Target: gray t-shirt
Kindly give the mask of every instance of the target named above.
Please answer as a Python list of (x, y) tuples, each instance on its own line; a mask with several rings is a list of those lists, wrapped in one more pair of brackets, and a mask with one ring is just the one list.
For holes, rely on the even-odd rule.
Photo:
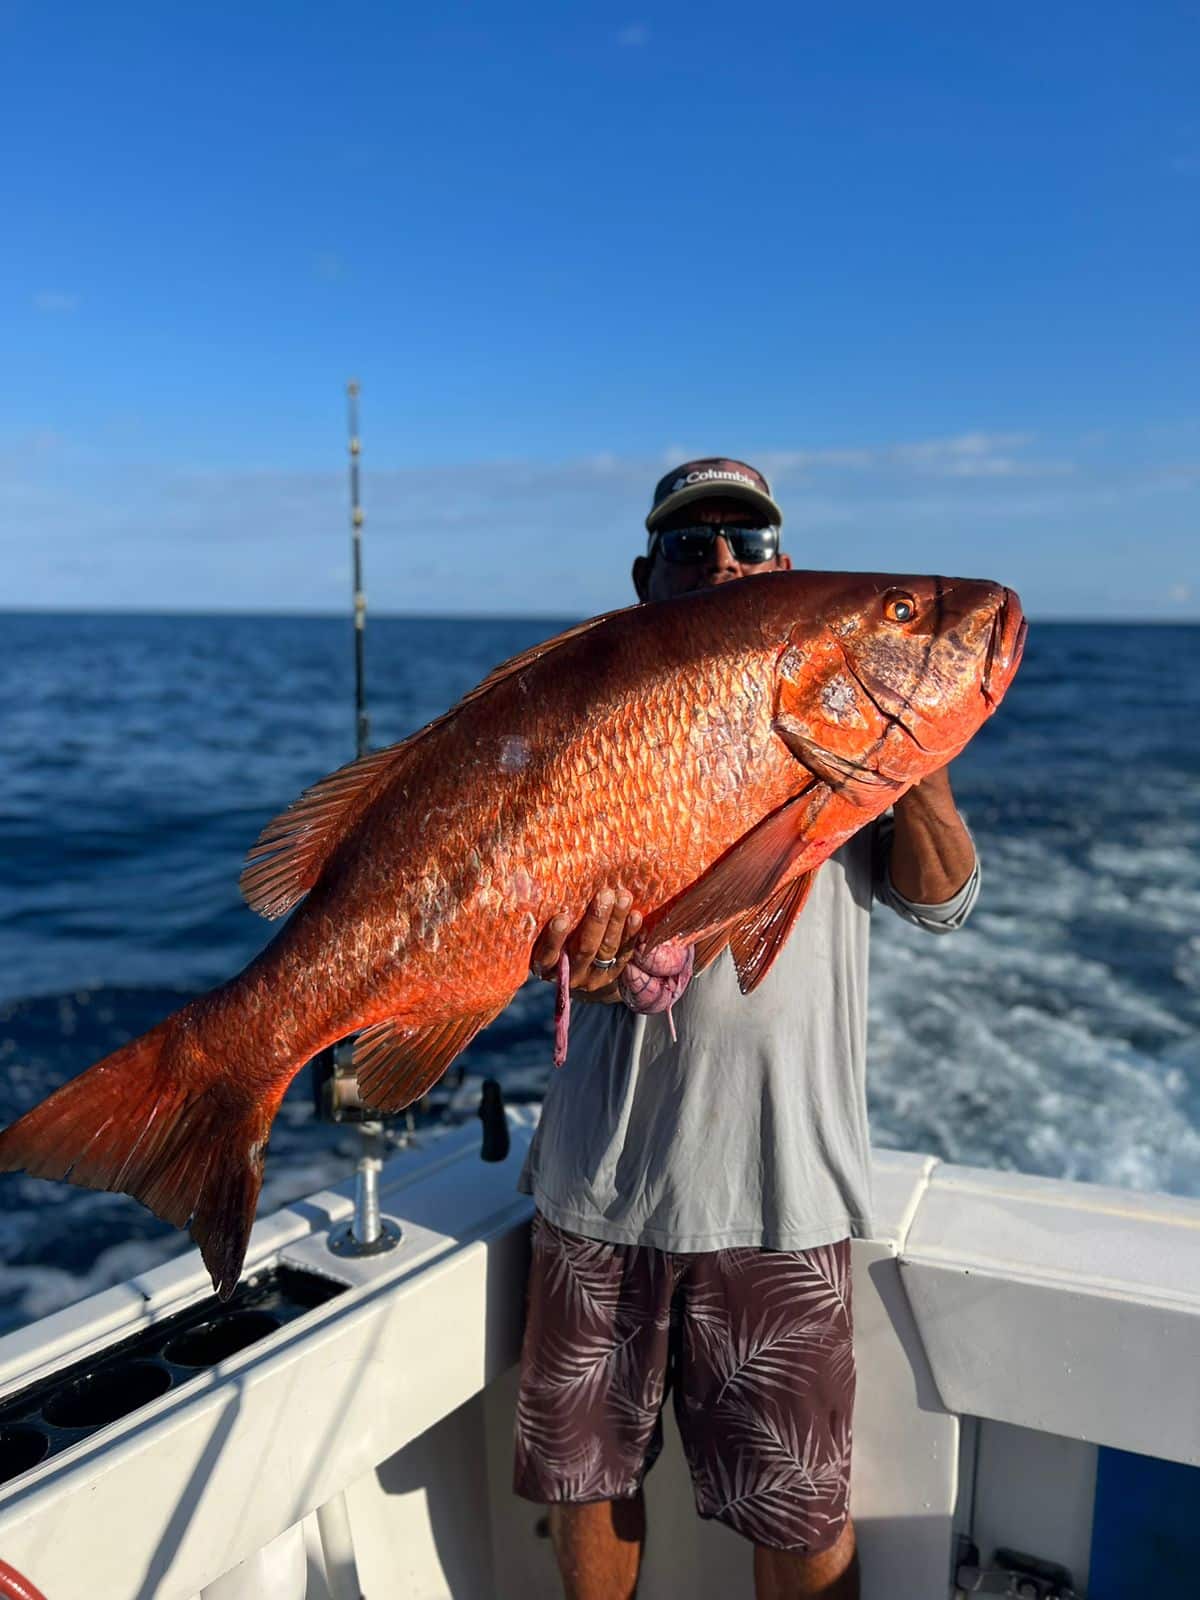
[(551, 1222), (586, 1237), (684, 1252), (751, 1246), (795, 1250), (871, 1234), (870, 1169), (865, 1087), (869, 923), (873, 897), (881, 899), (909, 921), (936, 933), (960, 927), (977, 899), (980, 871), (944, 906), (917, 906), (896, 894), (887, 870), (892, 827), (890, 816), (862, 830), (820, 868), (805, 908), (767, 977), (749, 997), (740, 994), (728, 951), (694, 979), (674, 1009), (678, 1040), (673, 1044), (666, 1015), (638, 1016), (622, 1005), (576, 1003), (572, 1010), (568, 1061), (552, 1080), (518, 1185)]

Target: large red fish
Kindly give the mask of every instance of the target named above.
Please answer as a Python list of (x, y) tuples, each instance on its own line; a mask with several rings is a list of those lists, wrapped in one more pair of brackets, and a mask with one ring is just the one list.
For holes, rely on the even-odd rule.
[(449, 712), (403, 743), (370, 755), (320, 781), (263, 831), (240, 880), (248, 904), (271, 918), (300, 907), (268, 947), (241, 973), (83, 1073), (0, 1134), (0, 1167), (131, 1194), (176, 1226), (188, 1223), (221, 1295), (233, 1293), (259, 1196), (268, 1131), (290, 1079), (319, 1049), (354, 1032), (359, 1091), (368, 1106), (395, 1111), (421, 1096), (524, 983), (536, 934), (561, 909), (577, 921), (599, 888), (621, 881), (646, 919), (639, 966), (652, 975), (664, 951), (695, 945), (698, 968), (729, 944), (745, 991), (764, 976), (800, 910), (813, 870), (858, 829), (961, 750), (1002, 697), (1018, 665), (1026, 627), (1016, 595), (997, 584), (953, 579), (786, 572), (611, 614), (576, 627), (504, 664)]

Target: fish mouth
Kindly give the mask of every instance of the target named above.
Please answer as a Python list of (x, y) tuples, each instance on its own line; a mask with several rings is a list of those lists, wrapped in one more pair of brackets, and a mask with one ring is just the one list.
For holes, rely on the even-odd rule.
[(1020, 664), (1028, 629), (1019, 598), (1014, 591), (1004, 588), (1002, 600), (993, 618), (980, 686), (981, 693), (991, 712), (995, 710)]

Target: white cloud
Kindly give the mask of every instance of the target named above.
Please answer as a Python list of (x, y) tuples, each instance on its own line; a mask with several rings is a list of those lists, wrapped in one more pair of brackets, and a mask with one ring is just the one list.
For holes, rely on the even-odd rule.
[(78, 310), (82, 302), (78, 293), (49, 290), (41, 290), (34, 294), (33, 303), (35, 310), (45, 314), (71, 314)]
[(35, 428), (0, 442), (0, 488), (6, 480), (17, 475), (22, 467), (34, 463), (37, 459), (62, 446), (64, 442), (63, 436), (51, 428)]
[(1074, 471), (1071, 463), (1022, 454), (1033, 442), (1033, 436), (1025, 433), (970, 433), (874, 446), (767, 452), (754, 462), (769, 474), (783, 478), (838, 470), (868, 474), (897, 471), (911, 475), (944, 478), (1000, 478), (1060, 476)]
[[(768, 471), (786, 513), (785, 542), (798, 566), (994, 574), (1019, 588), (1030, 607), (1059, 614), (1110, 609), (1122, 615), (1191, 615), (1200, 587), (1194, 564), (1195, 491), (1155, 492), (1164, 462), (1156, 449), (1132, 462), (1111, 438), (1069, 464), (1043, 453), (1034, 435), (1010, 432), (963, 431), (936, 437), (770, 451), (742, 439), (715, 442)], [(96, 450), (61, 440), (39, 452), (28, 437), (0, 443), (0, 558), (8, 577), (9, 604), (339, 612), (346, 600), (338, 568), (348, 547), (345, 476), (339, 463), (318, 471), (182, 469), (128, 461), (101, 466)], [(624, 604), (630, 597), (629, 562), (643, 547), (642, 521), (667, 455), (652, 449), (637, 458), (603, 450), (565, 461), (469, 461), (436, 467), (380, 468), (376, 451), (364, 472), (366, 582), (372, 611), (584, 615)], [(80, 564), (100, 550), (104, 557), (83, 584)], [(1175, 437), (1160, 446), (1177, 459), (1188, 447)], [(710, 451), (715, 441), (692, 441), (691, 453)], [(690, 455), (674, 444), (669, 465)]]
[(1200, 463), (1178, 462), (1164, 466), (1156, 471), (1148, 487), (1170, 490), (1179, 489), (1190, 489), (1200, 484)]

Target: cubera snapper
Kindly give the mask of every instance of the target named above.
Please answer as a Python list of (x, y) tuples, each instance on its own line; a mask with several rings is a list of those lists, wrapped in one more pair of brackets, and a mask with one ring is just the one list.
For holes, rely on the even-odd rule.
[(423, 1095), (526, 980), (535, 937), (556, 912), (577, 921), (601, 887), (623, 883), (645, 923), (627, 987), (654, 990), (730, 949), (744, 992), (762, 980), (800, 912), (814, 871), (841, 844), (921, 779), (956, 756), (1000, 702), (1018, 666), (1026, 629), (1017, 595), (996, 583), (940, 578), (791, 571), (612, 613), (577, 626), (503, 664), (456, 706), (403, 743), (372, 753), (315, 784), (262, 832), (240, 880), (247, 903), (270, 918), (296, 910), (273, 941), (242, 972), (79, 1075), (0, 1134), (0, 1167), (131, 1194), (176, 1226), (188, 1224), (221, 1296), (236, 1287), (260, 1190), (268, 1131), (291, 1078), (318, 1050), (351, 1034), (362, 1101), (395, 1112)]

